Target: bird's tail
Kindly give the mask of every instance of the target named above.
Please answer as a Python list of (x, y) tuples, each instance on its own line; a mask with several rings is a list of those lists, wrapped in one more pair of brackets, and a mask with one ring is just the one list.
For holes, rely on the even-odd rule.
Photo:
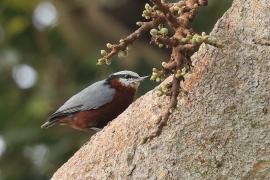
[(40, 128), (48, 128), (54, 125), (54, 123), (55, 125), (57, 121), (55, 120), (50, 120), (52, 121), (49, 120), (40, 126), (42, 127)]

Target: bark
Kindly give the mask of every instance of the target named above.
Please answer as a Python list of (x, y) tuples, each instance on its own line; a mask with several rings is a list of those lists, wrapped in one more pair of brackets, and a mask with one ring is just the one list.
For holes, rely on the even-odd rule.
[(217, 23), (211, 34), (219, 39), (224, 40), (225, 48), (221, 50), (210, 46), (203, 45), (193, 57), (194, 68), (192, 73), (182, 85), (188, 93), (182, 93), (178, 99), (178, 107), (171, 116), (167, 125), (159, 136), (144, 144), (140, 144), (142, 140), (156, 130), (158, 117), (167, 106), (169, 101), (168, 97), (157, 97), (154, 89), (136, 101), (123, 113), (100, 132), (95, 135), (66, 163), (54, 174), (53, 179), (270, 179), (270, 54), (270, 45), (262, 42), (270, 40), (270, 0), (235, 0), (232, 6)]

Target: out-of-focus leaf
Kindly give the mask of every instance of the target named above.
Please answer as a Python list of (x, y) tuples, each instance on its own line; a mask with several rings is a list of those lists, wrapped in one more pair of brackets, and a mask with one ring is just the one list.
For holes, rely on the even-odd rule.
[(26, 18), (19, 16), (12, 18), (6, 25), (6, 31), (9, 36), (12, 37), (21, 33), (25, 31), (29, 24), (28, 18), (27, 20)]
[(48, 113), (50, 109), (50, 105), (48, 100), (44, 98), (41, 97), (43, 96), (38, 96), (30, 99), (29, 100), (27, 107), (27, 111), (28, 111), (30, 115), (31, 113), (32, 118), (39, 118), (44, 116), (48, 114), (47, 111)]
[(6, 7), (11, 8), (9, 9), (19, 10), (28, 11), (32, 11), (32, 10), (36, 5), (38, 2), (38, 0), (3, 0)]

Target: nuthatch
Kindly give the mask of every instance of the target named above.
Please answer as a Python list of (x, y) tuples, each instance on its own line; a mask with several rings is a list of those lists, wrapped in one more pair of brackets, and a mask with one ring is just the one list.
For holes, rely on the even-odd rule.
[(65, 124), (70, 126), (76, 129), (85, 131), (90, 129), (95, 130), (102, 128), (124, 111), (132, 102), (134, 98), (135, 93), (141, 81), (147, 78), (149, 76), (140, 77), (137, 73), (130, 71), (121, 71), (110, 75), (107, 79), (99, 81), (89, 86), (73, 96), (64, 103), (56, 112), (51, 115), (47, 121), (40, 127), (47, 128), (55, 124)]

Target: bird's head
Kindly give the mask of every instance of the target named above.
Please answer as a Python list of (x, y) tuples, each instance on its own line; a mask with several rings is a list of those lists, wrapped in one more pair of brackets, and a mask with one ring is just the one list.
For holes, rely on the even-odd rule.
[(140, 76), (136, 73), (131, 71), (125, 71), (127, 70), (123, 71), (122, 71), (111, 74), (107, 79), (107, 83), (108, 82), (113, 86), (118, 86), (115, 84), (117, 84), (123, 87), (137, 89), (139, 86), (141, 81), (145, 80), (148, 76)]

